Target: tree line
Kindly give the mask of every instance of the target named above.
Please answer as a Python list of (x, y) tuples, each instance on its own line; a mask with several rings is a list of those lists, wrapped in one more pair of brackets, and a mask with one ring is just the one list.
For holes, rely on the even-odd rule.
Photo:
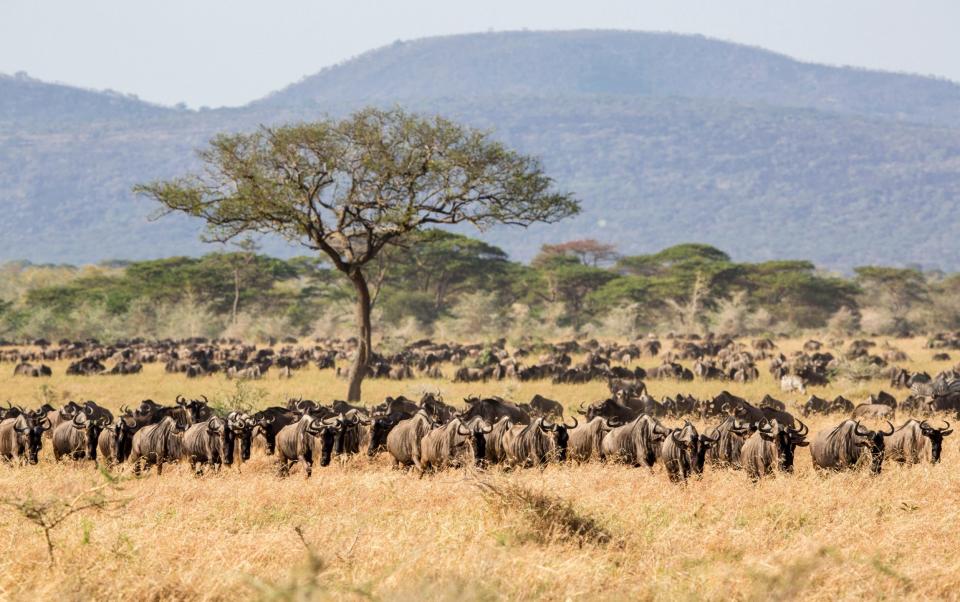
[[(448, 336), (478, 340), (510, 335), (548, 338), (575, 335), (629, 336), (651, 331), (701, 332), (720, 331), (736, 334), (770, 334), (810, 329), (897, 335), (960, 328), (960, 275), (867, 265), (848, 276), (821, 272), (808, 261), (735, 262), (721, 250), (705, 244), (682, 244), (648, 255), (620, 256), (614, 246), (590, 239), (545, 246), (529, 265), (510, 260), (504, 251), (481, 240), (445, 230), (429, 229), (415, 233), (406, 247), (386, 250), (371, 278), (373, 317), (384, 337)], [(233, 252), (135, 262), (116, 262), (80, 267), (11, 263), (0, 267), (0, 337), (10, 340), (28, 339), (229, 336), (251, 339), (316, 336), (353, 336), (351, 282), (320, 257), (274, 258), (249, 247)]]

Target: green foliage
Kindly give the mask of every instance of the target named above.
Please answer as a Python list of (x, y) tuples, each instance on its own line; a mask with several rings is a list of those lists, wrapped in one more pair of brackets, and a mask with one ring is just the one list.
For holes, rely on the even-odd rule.
[[(435, 335), (475, 341), (500, 337), (544, 339), (581, 332), (625, 333), (656, 329), (718, 329), (728, 332), (779, 329), (826, 328), (841, 334), (863, 329), (891, 334), (960, 327), (960, 275), (874, 267), (857, 268), (854, 278), (820, 272), (809, 261), (732, 262), (724, 252), (702, 245), (682, 245), (649, 255), (625, 257), (607, 269), (586, 264), (575, 254), (544, 252), (529, 266), (508, 260), (501, 249), (459, 234), (429, 229), (417, 234), (408, 247), (394, 247), (382, 256), (383, 277), (376, 304), (379, 319), (393, 336)], [(233, 336), (264, 341), (270, 337), (343, 334), (342, 325), (353, 317), (353, 290), (346, 276), (313, 258), (278, 259), (256, 254), (246, 275), (239, 323), (231, 324), (234, 264), (231, 255), (218, 253), (195, 259), (182, 257), (136, 262), (120, 267), (31, 267), (29, 277), (10, 266), (0, 266), (0, 287), (11, 299), (0, 303), (0, 336), (8, 338)]]

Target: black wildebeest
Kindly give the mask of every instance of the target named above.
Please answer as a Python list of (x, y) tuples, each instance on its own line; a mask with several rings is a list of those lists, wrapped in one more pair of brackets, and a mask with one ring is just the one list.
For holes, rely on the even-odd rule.
[(862, 457), (869, 457), (873, 474), (880, 474), (884, 457), (885, 439), (895, 431), (893, 424), (888, 421), (890, 432), (874, 431), (865, 428), (858, 421), (848, 419), (833, 428), (819, 432), (810, 449), (814, 467), (821, 469), (847, 469), (856, 467)]

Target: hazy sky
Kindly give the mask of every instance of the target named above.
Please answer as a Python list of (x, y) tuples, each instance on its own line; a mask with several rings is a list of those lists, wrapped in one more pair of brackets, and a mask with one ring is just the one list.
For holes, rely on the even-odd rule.
[(192, 106), (240, 105), (363, 51), (401, 39), (487, 30), (609, 28), (694, 33), (768, 48), (803, 60), (936, 75), (960, 81), (960, 1), (951, 0), (484, 0), (475, 3), (458, 0), (343, 0), (339, 2), (293, 0), (0, 0), (0, 72), (25, 71), (37, 78), (100, 89), (109, 88), (168, 105), (183, 101)]

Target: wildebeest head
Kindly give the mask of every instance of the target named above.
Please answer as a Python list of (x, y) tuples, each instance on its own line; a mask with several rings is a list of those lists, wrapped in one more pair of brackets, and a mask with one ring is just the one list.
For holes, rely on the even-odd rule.
[(213, 414), (212, 410), (209, 406), (209, 401), (204, 394), (200, 399), (193, 399), (188, 401), (179, 395), (176, 402), (184, 411), (188, 412), (191, 419), (194, 424), (208, 420)]
[(694, 460), (691, 464), (691, 468), (694, 473), (699, 475), (703, 473), (707, 451), (716, 444), (720, 438), (719, 434), (711, 437), (705, 433), (697, 435), (697, 442)]
[(114, 439), (115, 453), (116, 454), (115, 461), (119, 463), (125, 462), (129, 456), (132, 450), (132, 440), (137, 428), (137, 421), (135, 417), (132, 413), (126, 412), (118, 417), (114, 423), (105, 427), (111, 432)]
[(484, 421), (479, 417), (470, 421), (465, 422), (461, 420), (462, 424), (457, 427), (458, 434), (465, 437), (469, 437), (472, 441), (475, 465), (479, 467), (485, 465), (486, 451), (486, 435), (492, 432), (493, 426), (486, 426)]
[(320, 465), (325, 467), (330, 464), (333, 452), (338, 441), (342, 441), (342, 437), (341, 433), (344, 426), (344, 420), (340, 418), (327, 419), (321, 418), (316, 418), (307, 426), (307, 433), (312, 436), (319, 438), (321, 443), (321, 456)]
[(96, 461), (97, 457), (97, 445), (100, 434), (105, 427), (109, 425), (110, 421), (108, 417), (103, 415), (98, 415), (93, 406), (87, 405), (82, 409), (84, 410), (73, 417), (72, 424), (74, 428), (85, 432), (86, 458), (92, 460)]
[(21, 413), (16, 419), (14, 425), (14, 429), (18, 439), (18, 446), (27, 457), (27, 461), (31, 464), (37, 464), (39, 452), (42, 446), (42, 438), (43, 432), (52, 426), (48, 418), (44, 417), (40, 419), (36, 419), (25, 413)]
[(932, 463), (939, 463), (941, 458), (943, 438), (953, 433), (949, 422), (945, 421), (946, 425), (944, 428), (935, 428), (931, 426), (924, 420), (920, 425), (921, 433), (930, 440), (931, 446), (931, 459)]
[(557, 460), (561, 462), (566, 461), (569, 438), (569, 430), (577, 427), (579, 423), (575, 416), (573, 424), (569, 425), (564, 422), (556, 423), (550, 423), (546, 418), (538, 419), (539, 427), (543, 432), (552, 432), (557, 451)]
[(367, 452), (367, 455), (372, 457), (379, 451), (385, 448), (387, 437), (391, 431), (402, 418), (392, 415), (386, 415), (384, 416), (374, 416), (370, 430), (370, 439)]
[(885, 446), (885, 442), (884, 438), (893, 434), (895, 428), (893, 424), (887, 421), (890, 428), (890, 432), (876, 431), (872, 431), (863, 427), (858, 420), (855, 424), (854, 434), (860, 438), (855, 444), (860, 447), (865, 447), (871, 455), (872, 460), (871, 465), (871, 469), (874, 474), (879, 474), (881, 471)]
[(795, 458), (795, 448), (799, 446), (804, 447), (810, 444), (804, 439), (809, 432), (808, 427), (799, 420), (800, 428), (781, 425), (775, 419), (771, 421), (764, 420), (757, 424), (757, 431), (763, 440), (772, 441), (777, 445), (779, 461), (779, 470), (786, 472), (792, 472)]
[(427, 392), (422, 397), (419, 404), (419, 408), (425, 410), (435, 421), (443, 423), (447, 422), (454, 418), (456, 412), (454, 408), (444, 403), (441, 393), (433, 393)]
[(207, 428), (206, 434), (217, 442), (219, 449), (220, 460), (224, 465), (228, 466), (232, 465), (234, 457), (236, 435), (234, 430), (227, 420), (215, 416), (206, 420)]
[(227, 415), (227, 422), (234, 435), (235, 440), (239, 440), (240, 444), (240, 452), (241, 460), (245, 462), (249, 460), (251, 455), (252, 439), (252, 434), (256, 421), (250, 416), (245, 413), (234, 411)]

